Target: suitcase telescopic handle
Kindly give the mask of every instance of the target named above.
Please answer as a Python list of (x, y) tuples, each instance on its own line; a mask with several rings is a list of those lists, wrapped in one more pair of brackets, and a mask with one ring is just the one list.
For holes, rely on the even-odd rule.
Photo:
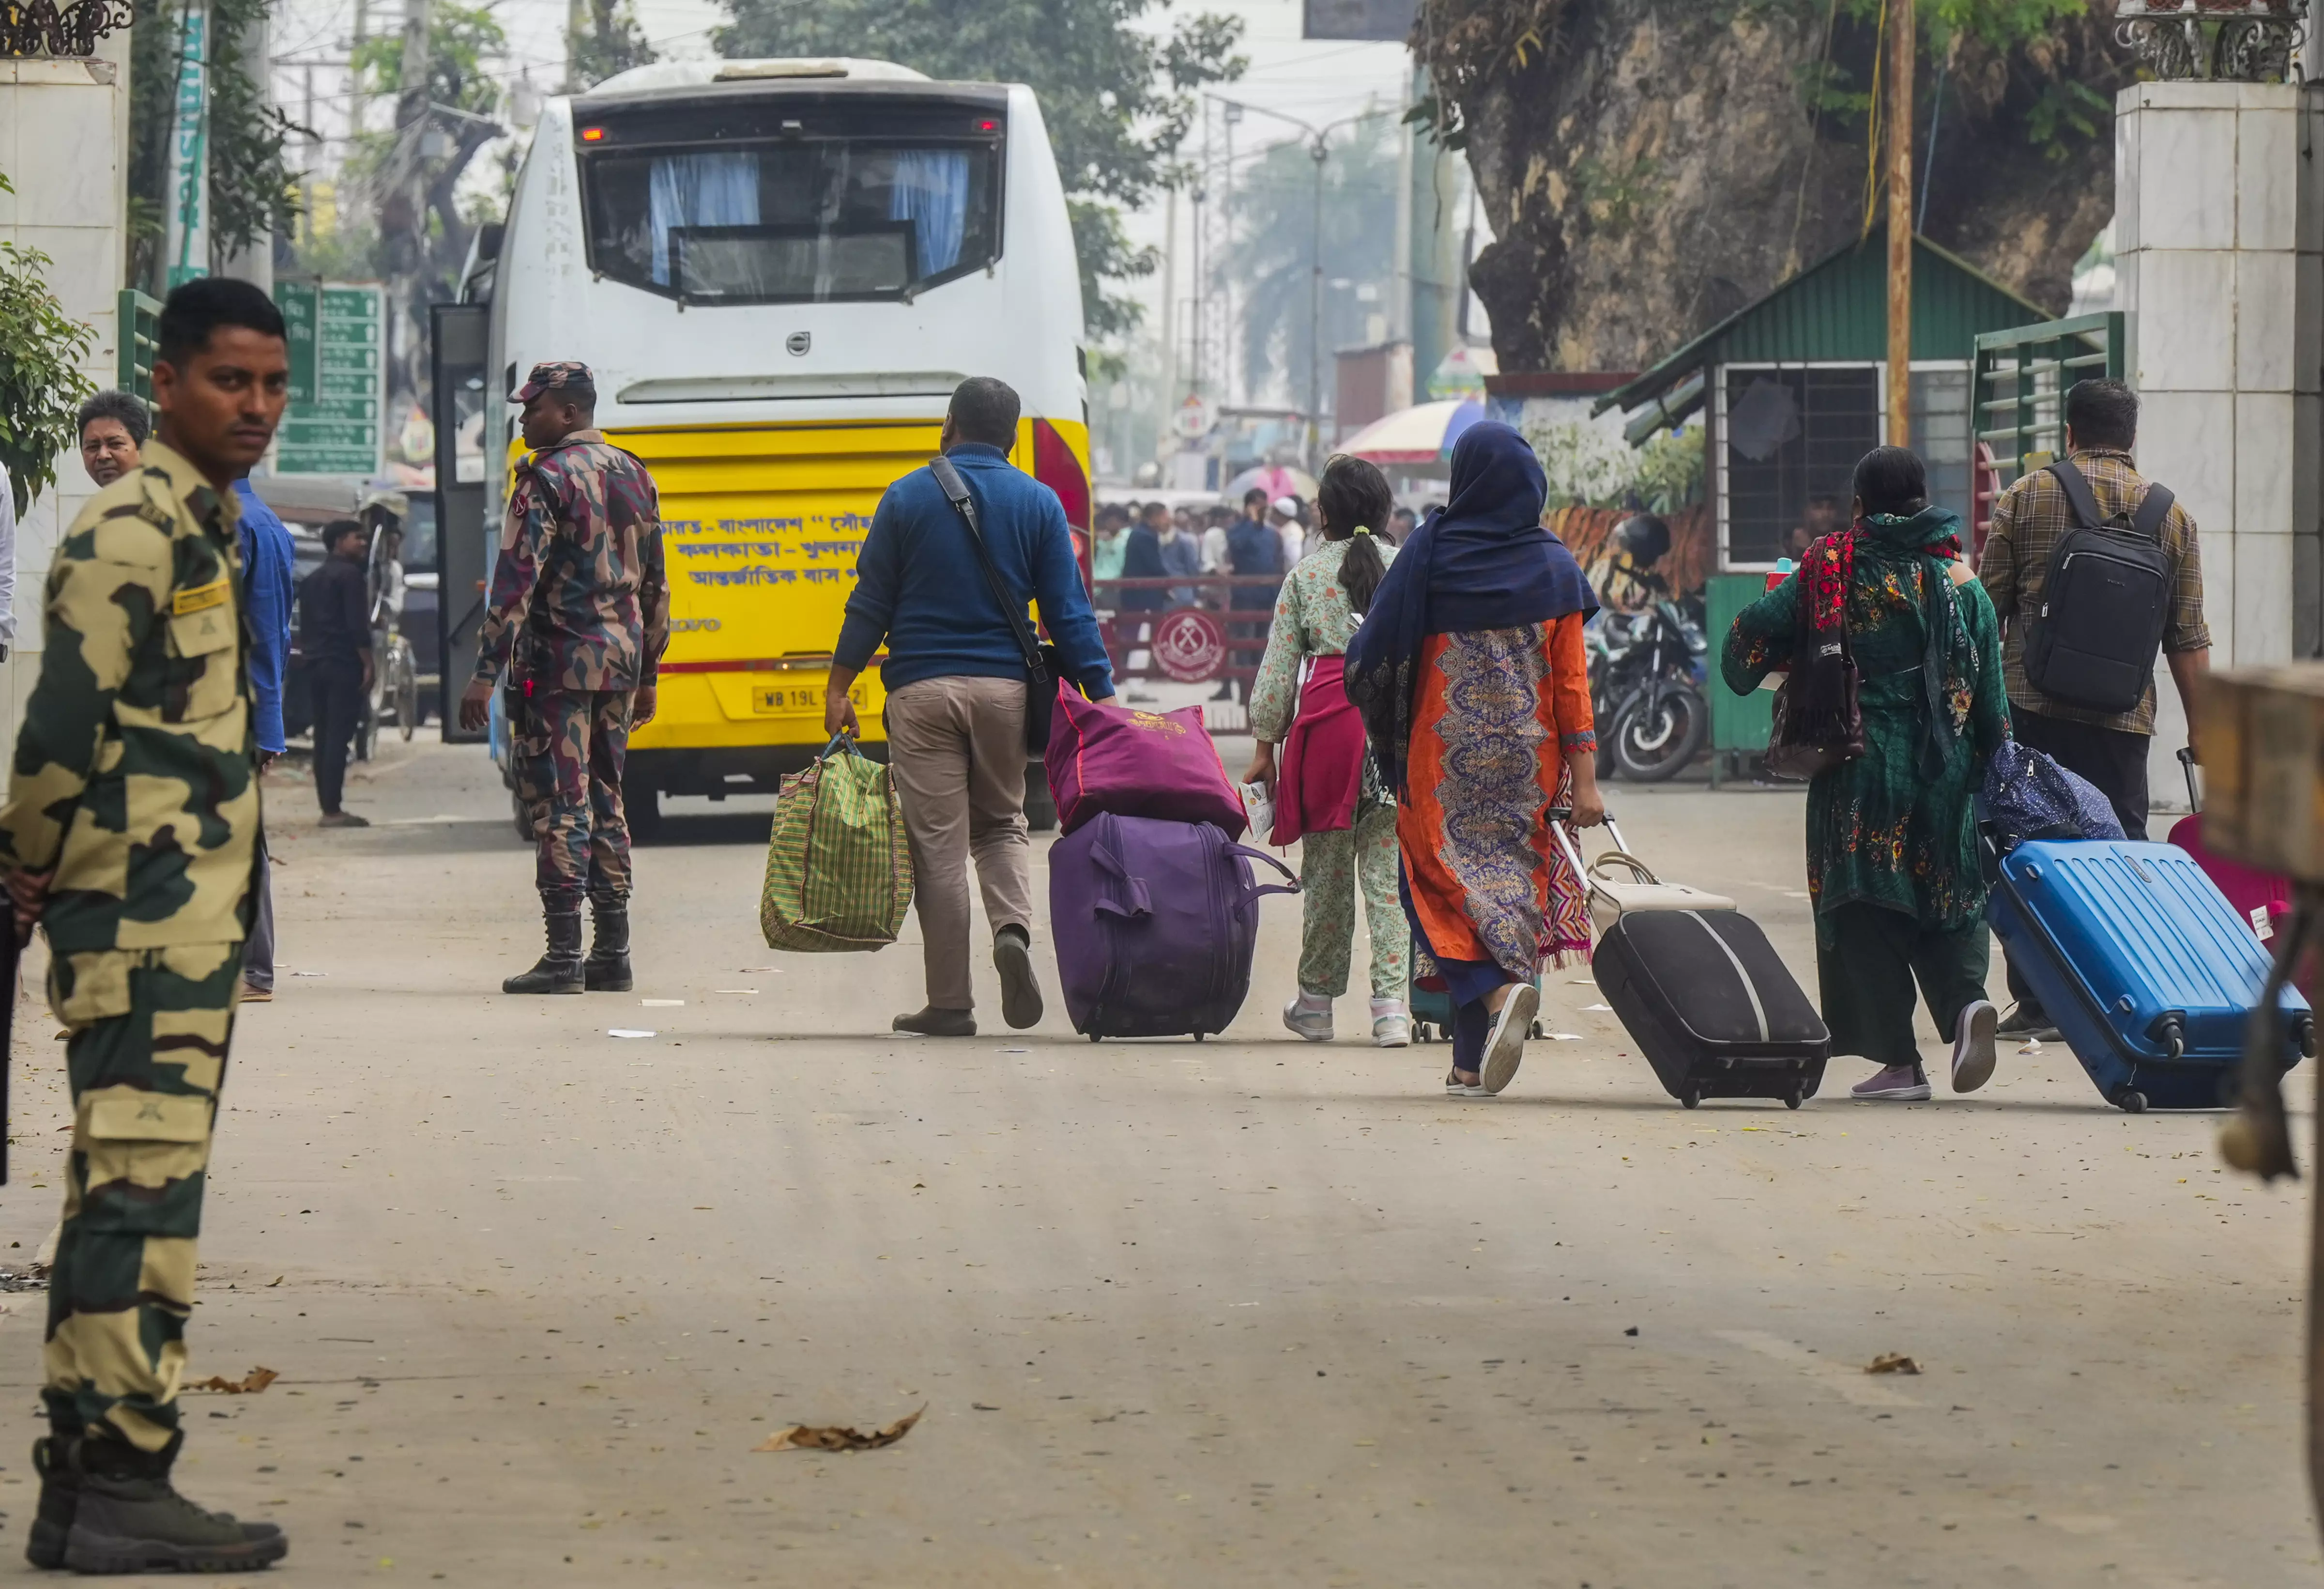
[(2197, 762), (2191, 745), (2180, 748), (2177, 756), (2186, 778), (2190, 799), (2190, 811), (2200, 815), (2203, 804), (2199, 788), (2197, 775)]

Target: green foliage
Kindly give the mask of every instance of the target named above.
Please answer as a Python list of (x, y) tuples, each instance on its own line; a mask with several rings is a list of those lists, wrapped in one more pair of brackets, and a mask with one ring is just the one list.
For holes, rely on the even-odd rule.
[(567, 30), (567, 73), (570, 88), (576, 91), (590, 88), (630, 68), (652, 62), (657, 58), (639, 24), (631, 0), (587, 0), (588, 24), (586, 28)]
[[(53, 265), (47, 254), (0, 242), (0, 462), (8, 469), (15, 513), (23, 516), (32, 500), (54, 483), (57, 456), (76, 443), (74, 420), (78, 405), (96, 389), (78, 366), (95, 342), (94, 329), (68, 317), (43, 274)], [(0, 176), (0, 191), (14, 191), (5, 176)]]
[[(507, 36), (489, 6), (469, 7), (439, 2), (431, 7), (429, 48), (429, 97), (431, 101), (478, 115), (492, 116), (499, 107), (499, 87), (488, 74), (487, 62), (506, 54)], [(367, 38), (355, 51), (351, 60), (368, 93), (392, 97), (402, 90), (403, 44), (400, 32)]]
[[(284, 151), (296, 125), (266, 101), (246, 47), (268, 11), (267, 0), (213, 0), (208, 34), (209, 221), (212, 265), (292, 226), (298, 212), (297, 185)], [(173, 199), (169, 190), (177, 79), (184, 41), (180, 9), (167, 0), (136, 0), (132, 42), (128, 176), (130, 282), (158, 292), (165, 278), (161, 246)]]
[(268, 240), (277, 230), (289, 230), (298, 214), (297, 180), (285, 156), (285, 144), (296, 128), (284, 113), (271, 105), (265, 85), (270, 68), (264, 59), (252, 60), (248, 46), (261, 39), (270, 0), (210, 0), (208, 71), (209, 114), (208, 138), (210, 243), (214, 263)]
[[(1275, 144), (1234, 180), (1231, 193), (1213, 194), (1213, 201), (1231, 203), (1231, 233), (1212, 268), (1215, 285), (1236, 300), (1244, 341), (1241, 356), (1251, 392), (1275, 390), (1304, 404), (1311, 367), (1316, 168), (1306, 142), (1295, 140)], [(1327, 282), (1323, 300), (1323, 349), (1364, 343), (1366, 313), (1384, 309), (1394, 291), (1398, 153), (1394, 112), (1386, 112), (1341, 134), (1323, 167), (1323, 194), (1321, 257)], [(1327, 362), (1321, 374), (1328, 387), (1333, 374)], [(1358, 296), (1368, 286), (1376, 295), (1369, 303)]]
[(1155, 28), (1148, 14), (1167, 8), (1168, 0), (724, 0), (733, 22), (716, 35), (716, 47), (726, 56), (869, 56), (905, 64), (936, 78), (1027, 83), (1038, 93), (1064, 184), (1073, 201), (1086, 316), (1093, 329), (1119, 334), (1139, 319), (1138, 303), (1105, 291), (1106, 284), (1150, 273), (1157, 261), (1151, 252), (1129, 249), (1117, 223), (1102, 223), (1094, 212), (1139, 205), (1177, 176), (1171, 163), (1194, 118), (1196, 88), (1240, 76), (1247, 62), (1233, 51), (1244, 29), (1241, 20), (1207, 14), (1180, 19), (1167, 32)]

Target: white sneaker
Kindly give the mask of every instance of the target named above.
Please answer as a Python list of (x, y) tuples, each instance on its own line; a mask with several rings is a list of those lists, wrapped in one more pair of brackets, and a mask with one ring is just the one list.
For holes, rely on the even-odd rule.
[(1951, 1059), (1951, 1086), (1956, 1093), (1975, 1092), (1991, 1079), (1997, 1063), (1996, 1036), (1998, 1015), (1994, 1004), (1981, 1000), (1966, 1006), (1959, 1017)]
[(1497, 1017), (1489, 1039), (1480, 1075), (1484, 1091), (1498, 1096), (1516, 1076), (1539, 1002), (1539, 989), (1529, 984), (1514, 985)]
[(1375, 1045), (1383, 1048), (1399, 1048), (1408, 1046), (1411, 1040), (1412, 1026), (1407, 1005), (1402, 1000), (1376, 998), (1370, 999), (1369, 1006)]
[(1494, 1096), (1484, 1086), (1461, 1083), (1454, 1073), (1448, 1072), (1444, 1084), (1446, 1097), (1453, 1099), (1489, 1099)]
[(1329, 1042), (1334, 1038), (1334, 1028), (1332, 1009), (1328, 1002), (1319, 1010), (1309, 1007), (1303, 993), (1284, 1006), (1283, 1020), (1286, 1027), (1309, 1042)]

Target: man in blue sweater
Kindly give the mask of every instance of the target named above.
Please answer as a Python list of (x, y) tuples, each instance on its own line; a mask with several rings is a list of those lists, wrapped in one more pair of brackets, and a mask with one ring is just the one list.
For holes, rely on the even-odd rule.
[[(290, 637), (294, 547), (289, 531), (274, 511), (254, 494), (246, 478), (235, 483), (240, 504), (239, 537), (246, 591), (245, 614), (252, 640), (248, 661), (253, 703), (253, 731), (262, 769), (283, 753), (285, 746), (282, 689)], [(250, 1002), (273, 999), (275, 940), (271, 889), (271, 859), (262, 826), (257, 845), (257, 890), (252, 933), (245, 946), (243, 997)]]
[[(849, 689), (884, 642), (885, 717), (890, 763), (903, 809), (916, 874), (916, 905), (923, 931), (927, 1007), (893, 1021), (893, 1030), (933, 1036), (974, 1036), (968, 861), (973, 855), (993, 940), (1005, 1021), (1019, 1030), (1040, 1021), (1043, 1002), (1029, 955), (1032, 892), (1025, 801), (1028, 670), (1006, 610), (993, 594), (963, 519), (926, 467), (898, 480), (883, 496), (863, 545), (826, 688), (825, 732), (861, 733)], [(939, 441), (973, 497), (985, 544), (1006, 588), (1036, 603), (1067, 679), (1094, 701), (1112, 700), (1112, 677), (1057, 495), (1009, 464), (1021, 408), (1016, 392), (997, 379), (971, 377), (954, 391)]]

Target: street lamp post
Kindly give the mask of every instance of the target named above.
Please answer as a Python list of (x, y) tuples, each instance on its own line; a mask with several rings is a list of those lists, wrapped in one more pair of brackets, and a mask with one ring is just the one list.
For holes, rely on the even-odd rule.
[(1255, 112), (1296, 126), (1306, 134), (1314, 172), (1314, 226), (1311, 236), (1311, 337), (1305, 454), (1311, 471), (1319, 461), (1316, 456), (1320, 437), (1321, 329), (1323, 275), (1321, 254), (1324, 166), (1329, 157), (1329, 136), (1334, 131), (1395, 112), (1390, 109), (1374, 108), (1318, 126), (1268, 107), (1212, 96), (1232, 109)]
[(1321, 256), (1321, 234), (1323, 202), (1323, 173), (1329, 152), (1323, 133), (1318, 133), (1310, 149), (1314, 173), (1313, 228), (1311, 232), (1311, 331), (1305, 456), (1310, 474), (1317, 472), (1320, 435), (1321, 335), (1323, 271)]

